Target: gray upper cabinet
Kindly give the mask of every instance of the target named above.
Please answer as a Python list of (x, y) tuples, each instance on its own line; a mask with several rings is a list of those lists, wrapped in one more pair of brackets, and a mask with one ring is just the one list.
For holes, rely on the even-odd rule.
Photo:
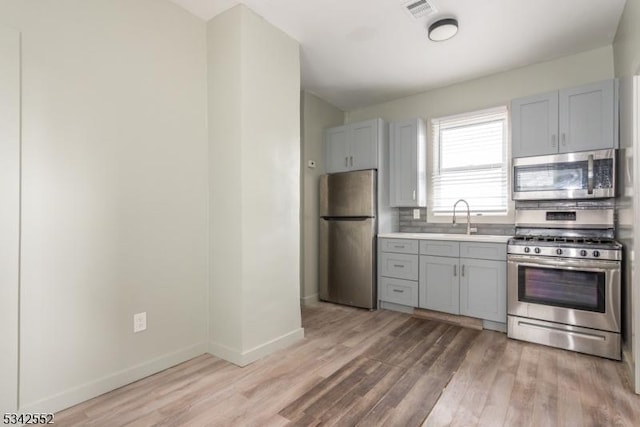
[(547, 93), (514, 100), (511, 104), (512, 126), (512, 154), (513, 158), (557, 153), (558, 149), (558, 91)]
[(513, 100), (511, 104), (512, 126), (512, 154), (513, 158), (559, 153), (575, 152), (611, 148), (617, 148), (617, 80), (608, 80), (568, 89)]
[(617, 118), (615, 105), (616, 81), (612, 79), (602, 82), (559, 91), (559, 112), (560, 116), (559, 131), (560, 142), (559, 147), (559, 153), (602, 149), (617, 147), (616, 140), (616, 133), (614, 129), (614, 122)]
[(355, 170), (374, 169), (378, 167), (378, 120), (369, 120), (369, 121), (354, 123), (350, 125), (351, 140), (350, 169)]
[(383, 123), (381, 119), (366, 120), (368, 121), (359, 122), (327, 129), (325, 132), (325, 164), (327, 173), (333, 173), (350, 171), (354, 170), (377, 169), (378, 167), (379, 144), (383, 130)]
[(426, 126), (424, 120), (418, 118), (396, 122), (390, 124), (390, 206), (395, 207), (426, 207)]
[(326, 130), (325, 135), (325, 146), (326, 166), (327, 172), (344, 172), (349, 170), (349, 152), (347, 142), (348, 127), (346, 125)]

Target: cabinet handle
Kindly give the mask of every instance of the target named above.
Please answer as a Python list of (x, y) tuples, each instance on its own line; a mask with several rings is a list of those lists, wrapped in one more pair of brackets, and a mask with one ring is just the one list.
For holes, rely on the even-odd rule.
[(594, 186), (594, 157), (591, 153), (588, 157), (588, 194), (593, 194)]
[(345, 157), (345, 167), (348, 167), (348, 157)]
[(562, 133), (562, 145), (565, 146), (566, 146), (566, 134), (564, 133)]
[(403, 245), (394, 245), (394, 248), (403, 249), (406, 247)]
[(414, 202), (416, 199), (416, 190), (413, 190), (413, 195), (412, 195)]
[(453, 276), (456, 277), (457, 275), (457, 265), (453, 265)]
[(461, 267), (461, 276), (464, 277), (465, 275), (465, 267), (464, 263)]
[(350, 166), (353, 166), (353, 156), (350, 156)]
[(396, 289), (394, 289), (393, 292), (400, 293), (404, 293), (404, 290)]
[(404, 268), (404, 265), (402, 265), (394, 264), (393, 266), (397, 268)]
[(551, 138), (552, 140), (551, 144), (553, 148), (556, 148), (557, 147), (556, 140), (556, 134), (553, 134)]

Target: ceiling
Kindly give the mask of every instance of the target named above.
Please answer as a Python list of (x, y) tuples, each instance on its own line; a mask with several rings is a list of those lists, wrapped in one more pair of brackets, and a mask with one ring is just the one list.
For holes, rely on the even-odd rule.
[[(626, 0), (428, 0), (436, 12), (416, 20), (402, 6), (415, 0), (172, 0), (194, 14), (206, 20), (239, 3), (244, 4), (298, 41), (301, 46), (301, 71), (302, 87), (344, 110), (350, 110), (479, 77), (611, 44)], [(428, 40), (426, 29), (431, 22), (444, 17), (458, 18), (460, 28), (458, 34), (448, 41), (438, 43)]]

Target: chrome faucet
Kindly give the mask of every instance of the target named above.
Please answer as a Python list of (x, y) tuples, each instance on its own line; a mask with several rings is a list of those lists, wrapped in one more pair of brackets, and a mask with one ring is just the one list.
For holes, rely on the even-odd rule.
[(467, 229), (466, 234), (469, 235), (471, 234), (470, 214), (470, 210), (469, 205), (467, 201), (463, 199), (459, 199), (459, 200), (455, 202), (453, 210), (453, 219), (452, 221), (453, 225), (456, 225), (456, 207), (458, 203), (462, 202), (466, 205), (467, 211)]

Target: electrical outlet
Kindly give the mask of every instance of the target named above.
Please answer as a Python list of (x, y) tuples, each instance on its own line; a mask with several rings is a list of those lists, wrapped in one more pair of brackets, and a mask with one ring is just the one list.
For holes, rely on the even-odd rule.
[(147, 323), (146, 312), (144, 312), (140, 313), (134, 314), (134, 333), (140, 332), (146, 330), (147, 327)]
[(420, 209), (413, 209), (413, 219), (420, 219), (421, 215), (420, 217)]

